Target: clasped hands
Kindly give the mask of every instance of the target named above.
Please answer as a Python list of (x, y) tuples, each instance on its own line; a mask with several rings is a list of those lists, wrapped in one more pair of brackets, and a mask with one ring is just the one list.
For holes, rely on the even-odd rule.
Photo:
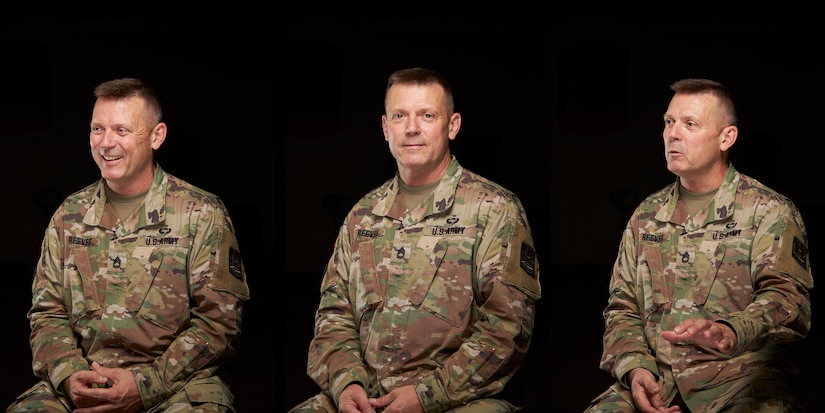
[(377, 398), (368, 398), (367, 393), (360, 384), (355, 383), (347, 386), (341, 394), (339, 401), (339, 413), (374, 413), (378, 412), (387, 413), (422, 413), (424, 412), (413, 385), (402, 386), (394, 389), (384, 396)]
[(76, 371), (64, 381), (63, 386), (65, 392), (70, 398), (76, 407), (73, 413), (99, 413), (110, 412), (127, 413), (137, 411), (142, 405), (137, 385), (131, 372), (121, 368), (109, 368), (101, 366), (96, 362), (92, 362), (92, 370)]

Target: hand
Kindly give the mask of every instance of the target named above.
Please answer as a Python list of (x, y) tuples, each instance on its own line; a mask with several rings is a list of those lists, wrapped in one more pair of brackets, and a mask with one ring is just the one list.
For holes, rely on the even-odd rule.
[(70, 382), (66, 385), (69, 396), (78, 408), (72, 413), (92, 413), (115, 412), (129, 413), (134, 412), (143, 407), (137, 386), (132, 373), (127, 370), (119, 368), (109, 368), (101, 366), (96, 362), (92, 362), (92, 371), (83, 371), (74, 373), (66, 380)]
[(367, 394), (364, 388), (359, 383), (354, 383), (348, 385), (342, 392), (338, 401), (339, 413), (375, 413), (375, 411), (369, 402)]
[(729, 355), (734, 353), (738, 345), (738, 340), (734, 331), (727, 324), (712, 321), (707, 319), (688, 319), (677, 325), (673, 330), (662, 332), (662, 337), (670, 342), (690, 341), (697, 345), (709, 348), (714, 348), (723, 353)]
[(376, 409), (383, 409), (381, 413), (423, 413), (424, 411), (421, 405), (417, 394), (413, 385), (406, 385), (392, 390), (387, 394), (379, 398), (373, 398), (369, 399), (369, 403)]
[(79, 395), (74, 393), (74, 389), (102, 387), (108, 383), (108, 378), (92, 370), (81, 370), (70, 375), (62, 384), (64, 392), (69, 396), (75, 406), (80, 407), (87, 407), (94, 406), (100, 402), (96, 399), (86, 397), (81, 394)]
[(644, 413), (676, 413), (681, 411), (679, 405), (675, 406), (667, 407), (663, 405), (659, 394), (660, 388), (653, 373), (643, 368), (634, 368), (629, 374), (631, 391), (634, 403), (639, 410)]

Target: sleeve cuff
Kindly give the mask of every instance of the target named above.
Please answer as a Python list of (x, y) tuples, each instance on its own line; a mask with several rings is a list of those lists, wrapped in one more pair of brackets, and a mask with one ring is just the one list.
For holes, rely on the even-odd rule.
[(415, 385), (419, 400), (425, 412), (440, 412), (447, 411), (456, 405), (450, 399), (439, 378), (438, 373), (434, 373), (426, 376)]
[(637, 353), (633, 353), (623, 356), (615, 365), (614, 372), (615, 376), (622, 385), (629, 389), (629, 384), (627, 380), (627, 373), (636, 368), (643, 368), (651, 372), (657, 377), (659, 376), (658, 368), (654, 359), (649, 355)]
[(160, 377), (154, 369), (150, 367), (143, 367), (134, 371), (134, 378), (137, 385), (141, 400), (144, 406), (153, 406), (159, 403), (169, 397), (171, 393), (167, 391), (163, 385)]

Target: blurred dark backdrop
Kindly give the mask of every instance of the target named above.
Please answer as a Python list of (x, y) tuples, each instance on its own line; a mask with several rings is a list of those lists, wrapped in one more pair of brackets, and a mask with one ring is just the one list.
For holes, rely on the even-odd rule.
[(275, 254), (275, 192), (275, 138), (275, 68), (276, 18), (235, 14), (227, 8), (217, 17), (172, 17), (160, 11), (159, 16), (127, 18), (63, 16), (52, 18), (16, 16), (6, 11), (0, 18), (0, 141), (5, 154), (4, 185), (8, 195), (1, 208), (8, 234), (0, 255), (4, 269), (3, 331), (8, 379), (0, 392), (0, 405), (4, 405), (37, 381), (31, 372), (27, 314), (32, 274), (47, 220), (62, 198), (99, 178), (99, 174), (89, 152), (88, 136), (95, 84), (118, 77), (139, 77), (152, 83), (160, 93), (169, 133), (157, 156), (164, 169), (223, 198), (235, 225), (248, 275), (252, 298), (247, 308), (242, 343), (233, 365), (236, 406), (240, 412), (272, 411), (275, 401), (275, 333), (272, 316), (275, 299), (266, 291), (273, 274), (265, 273)]
[[(824, 169), (818, 123), (823, 113), (823, 64), (818, 52), (823, 27), (805, 18), (805, 11), (786, 6), (764, 18), (609, 18), (568, 14), (479, 17), (426, 18), (354, 17), (345, 20), (289, 16), (283, 25), (281, 89), (278, 94), (284, 109), (283, 158), (285, 275), (291, 282), (278, 342), (285, 346), (278, 360), (283, 371), (283, 411), (318, 391), (305, 373), (306, 351), (311, 336), (320, 280), (343, 215), (358, 198), (393, 175), (395, 166), (383, 138), (380, 125), (386, 76), (397, 68), (422, 65), (445, 73), (453, 84), (457, 109), (464, 119), (452, 149), (463, 165), (517, 192), (528, 211), (542, 267), (543, 298), (539, 304), (536, 334), (528, 361), (510, 389), (530, 412), (579, 412), (613, 380), (598, 368), (609, 274), (625, 219), (642, 198), (676, 179), (665, 168), (661, 138), (662, 116), (670, 100), (669, 83), (685, 77), (708, 77), (728, 84), (737, 95), (741, 134), (731, 154), (735, 167), (787, 195), (800, 207), (808, 227), (815, 279), (823, 245), (822, 211), (825, 193), (814, 188)], [(797, 344), (810, 392), (808, 411), (821, 411), (825, 406), (816, 393), (825, 383), (819, 374), (825, 366), (814, 350), (823, 344), (817, 293), (814, 289), (814, 326), (809, 339)]]

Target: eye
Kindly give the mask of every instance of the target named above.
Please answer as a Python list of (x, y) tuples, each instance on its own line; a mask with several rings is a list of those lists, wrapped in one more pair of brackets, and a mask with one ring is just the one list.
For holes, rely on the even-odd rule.
[(391, 115), (391, 119), (394, 120), (399, 120), (403, 118), (403, 114), (399, 113), (394, 113)]
[(120, 127), (122, 128), (118, 128), (117, 131), (118, 135), (124, 136), (130, 133), (130, 130)]
[(95, 134), (99, 134), (102, 133), (103, 129), (101, 127), (97, 126), (92, 126), (91, 128), (91, 132)]
[(434, 120), (436, 118), (435, 114), (431, 113), (425, 113), (424, 116), (425, 119), (428, 120)]

